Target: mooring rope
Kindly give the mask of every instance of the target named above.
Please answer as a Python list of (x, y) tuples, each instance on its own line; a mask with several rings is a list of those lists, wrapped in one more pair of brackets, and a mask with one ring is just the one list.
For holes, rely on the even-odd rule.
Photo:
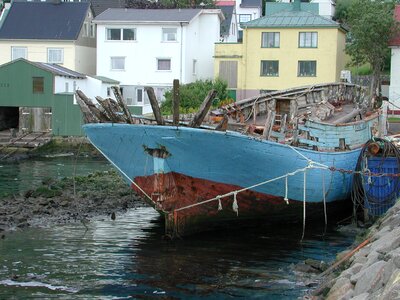
[[(117, 169), (120, 173), (124, 175), (125, 179), (126, 178), (142, 192), (148, 199), (152, 201), (152, 199), (139, 185), (135, 182), (123, 171), (102, 151), (97, 147), (95, 146), (96, 149)], [(88, 138), (90, 137), (87, 137), (89, 141), (90, 141), (92, 145), (96, 145)]]
[(303, 241), (305, 233), (306, 219), (306, 170), (308, 169), (306, 169), (303, 174), (303, 227), (301, 241)]
[(243, 188), (219, 195), (215, 197), (199, 202), (175, 209), (174, 211), (179, 211), (191, 208), (197, 206), (201, 205), (227, 197), (252, 189), (284, 178), (288, 176), (292, 176), (297, 174), (298, 173), (305, 172), (305, 170), (310, 169), (326, 169), (319, 166), (314, 166), (314, 162), (313, 161), (309, 161), (308, 165), (306, 167), (298, 169), (292, 172), (273, 178), (253, 185)]

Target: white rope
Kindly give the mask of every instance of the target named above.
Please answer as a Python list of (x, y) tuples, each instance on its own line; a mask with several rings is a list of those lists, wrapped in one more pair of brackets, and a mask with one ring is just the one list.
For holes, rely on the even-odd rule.
[(306, 214), (306, 170), (304, 171), (303, 192), (303, 229), (302, 233), (301, 242), (303, 239), (305, 234), (305, 230)]
[(218, 202), (218, 211), (219, 211), (223, 210), (221, 201), (220, 197), (217, 196), (219, 204)]
[(285, 201), (287, 205), (289, 205), (288, 194), (288, 176), (286, 176), (285, 179), (285, 194), (284, 201)]
[(307, 157), (303, 154), (299, 152), (296, 148), (290, 145), (287, 146), (289, 147), (298, 154), (310, 163), (314, 164), (312, 165), (317, 165), (323, 168), (324, 168), (328, 169), (329, 167), (328, 166), (321, 163), (320, 163), (313, 161)]
[(237, 217), (238, 215), (238, 211), (239, 213), (238, 209), (237, 198), (237, 192), (236, 192), (232, 195), (234, 196), (234, 200), (232, 205), (232, 209), (235, 213), (236, 211)]
[[(95, 146), (96, 149), (117, 169), (120, 173), (124, 175), (125, 179), (126, 178), (142, 192), (148, 199), (152, 201), (152, 198), (136, 183), (124, 172), (110, 159), (109, 159), (107, 155), (98, 148)], [(94, 145), (94, 143), (88, 138), (92, 145)]]
[(323, 171), (322, 174), (322, 181), (323, 197), (324, 212), (325, 224), (325, 228), (327, 225), (327, 216), (326, 203), (326, 199), (325, 182), (325, 175)]

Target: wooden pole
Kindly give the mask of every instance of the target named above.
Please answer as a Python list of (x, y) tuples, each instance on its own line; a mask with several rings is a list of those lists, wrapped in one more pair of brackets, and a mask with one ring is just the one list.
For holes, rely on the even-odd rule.
[(134, 124), (131, 114), (124, 100), (123, 100), (121, 92), (119, 87), (117, 86), (112, 86), (111, 88), (116, 98), (116, 100), (118, 104), (122, 110), (127, 122), (127, 123)]
[(189, 126), (192, 127), (199, 127), (203, 121), (210, 107), (211, 107), (212, 101), (215, 97), (217, 93), (217, 91), (215, 90), (210, 90), (208, 94), (204, 100), (201, 106), (191, 122), (190, 122)]
[(155, 95), (154, 90), (152, 87), (145, 87), (145, 91), (146, 91), (150, 101), (154, 116), (158, 125), (164, 125), (164, 121), (162, 117), (160, 108), (159, 107), (158, 102)]
[(173, 84), (173, 125), (178, 125), (179, 123), (179, 115), (180, 99), (179, 79), (174, 79)]

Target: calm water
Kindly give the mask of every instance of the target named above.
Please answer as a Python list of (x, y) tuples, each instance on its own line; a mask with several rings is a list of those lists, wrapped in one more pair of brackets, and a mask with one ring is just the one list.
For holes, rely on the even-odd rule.
[[(162, 240), (163, 227), (158, 215), (150, 208), (139, 208), (118, 216), (115, 221), (99, 218), (88, 223), (88, 231), (81, 223), (38, 229), (29, 229), (7, 234), (4, 239), (0, 239), (0, 299), (129, 299), (198, 299), (202, 298), (221, 299), (241, 298), (276, 299), (295, 299), (305, 293), (304, 279), (292, 269), (294, 265), (308, 258), (329, 261), (333, 260), (337, 252), (342, 250), (352, 242), (352, 237), (343, 236), (336, 232), (330, 232), (322, 238), (323, 227), (309, 226), (303, 243), (299, 243), (302, 228), (286, 228), (282, 226), (266, 229), (261, 228), (210, 233), (174, 241)], [(71, 165), (66, 158), (50, 161), (25, 162), (0, 167), (1, 180), (5, 179), (2, 171), (10, 172), (15, 167), (20, 170), (14, 177), (19, 186), (26, 186), (26, 182), (19, 177), (27, 172), (22, 170), (28, 166), (33, 169), (39, 166), (40, 170), (30, 170), (30, 179), (40, 181), (39, 173), (48, 177), (51, 171), (54, 176), (64, 176), (63, 170), (71, 170)], [(82, 170), (81, 174), (95, 170), (97, 166), (108, 169), (109, 165), (103, 162), (85, 160), (80, 162), (76, 169)]]

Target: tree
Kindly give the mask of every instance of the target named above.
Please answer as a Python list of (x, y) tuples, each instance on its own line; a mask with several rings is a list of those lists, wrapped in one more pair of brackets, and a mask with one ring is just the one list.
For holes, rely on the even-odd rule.
[[(217, 98), (213, 102), (214, 107), (228, 98), (227, 87), (227, 83), (219, 79), (214, 81), (210, 80), (198, 80), (192, 83), (180, 85), (180, 112), (185, 113), (195, 112), (200, 106), (211, 89), (217, 90)], [(161, 108), (163, 114), (172, 114), (172, 91), (167, 91), (164, 96), (165, 96), (165, 101), (162, 103)]]
[(388, 47), (388, 43), (393, 34), (399, 31), (393, 16), (394, 2), (382, 1), (358, 0), (354, 0), (351, 4), (344, 22), (350, 26), (350, 41), (346, 46), (346, 52), (351, 56), (351, 65), (358, 65), (368, 63), (371, 65), (373, 75), (371, 83), (371, 96), (376, 98), (378, 87), (380, 91), (380, 75), (385, 66), (385, 61), (387, 56), (390, 51)]

